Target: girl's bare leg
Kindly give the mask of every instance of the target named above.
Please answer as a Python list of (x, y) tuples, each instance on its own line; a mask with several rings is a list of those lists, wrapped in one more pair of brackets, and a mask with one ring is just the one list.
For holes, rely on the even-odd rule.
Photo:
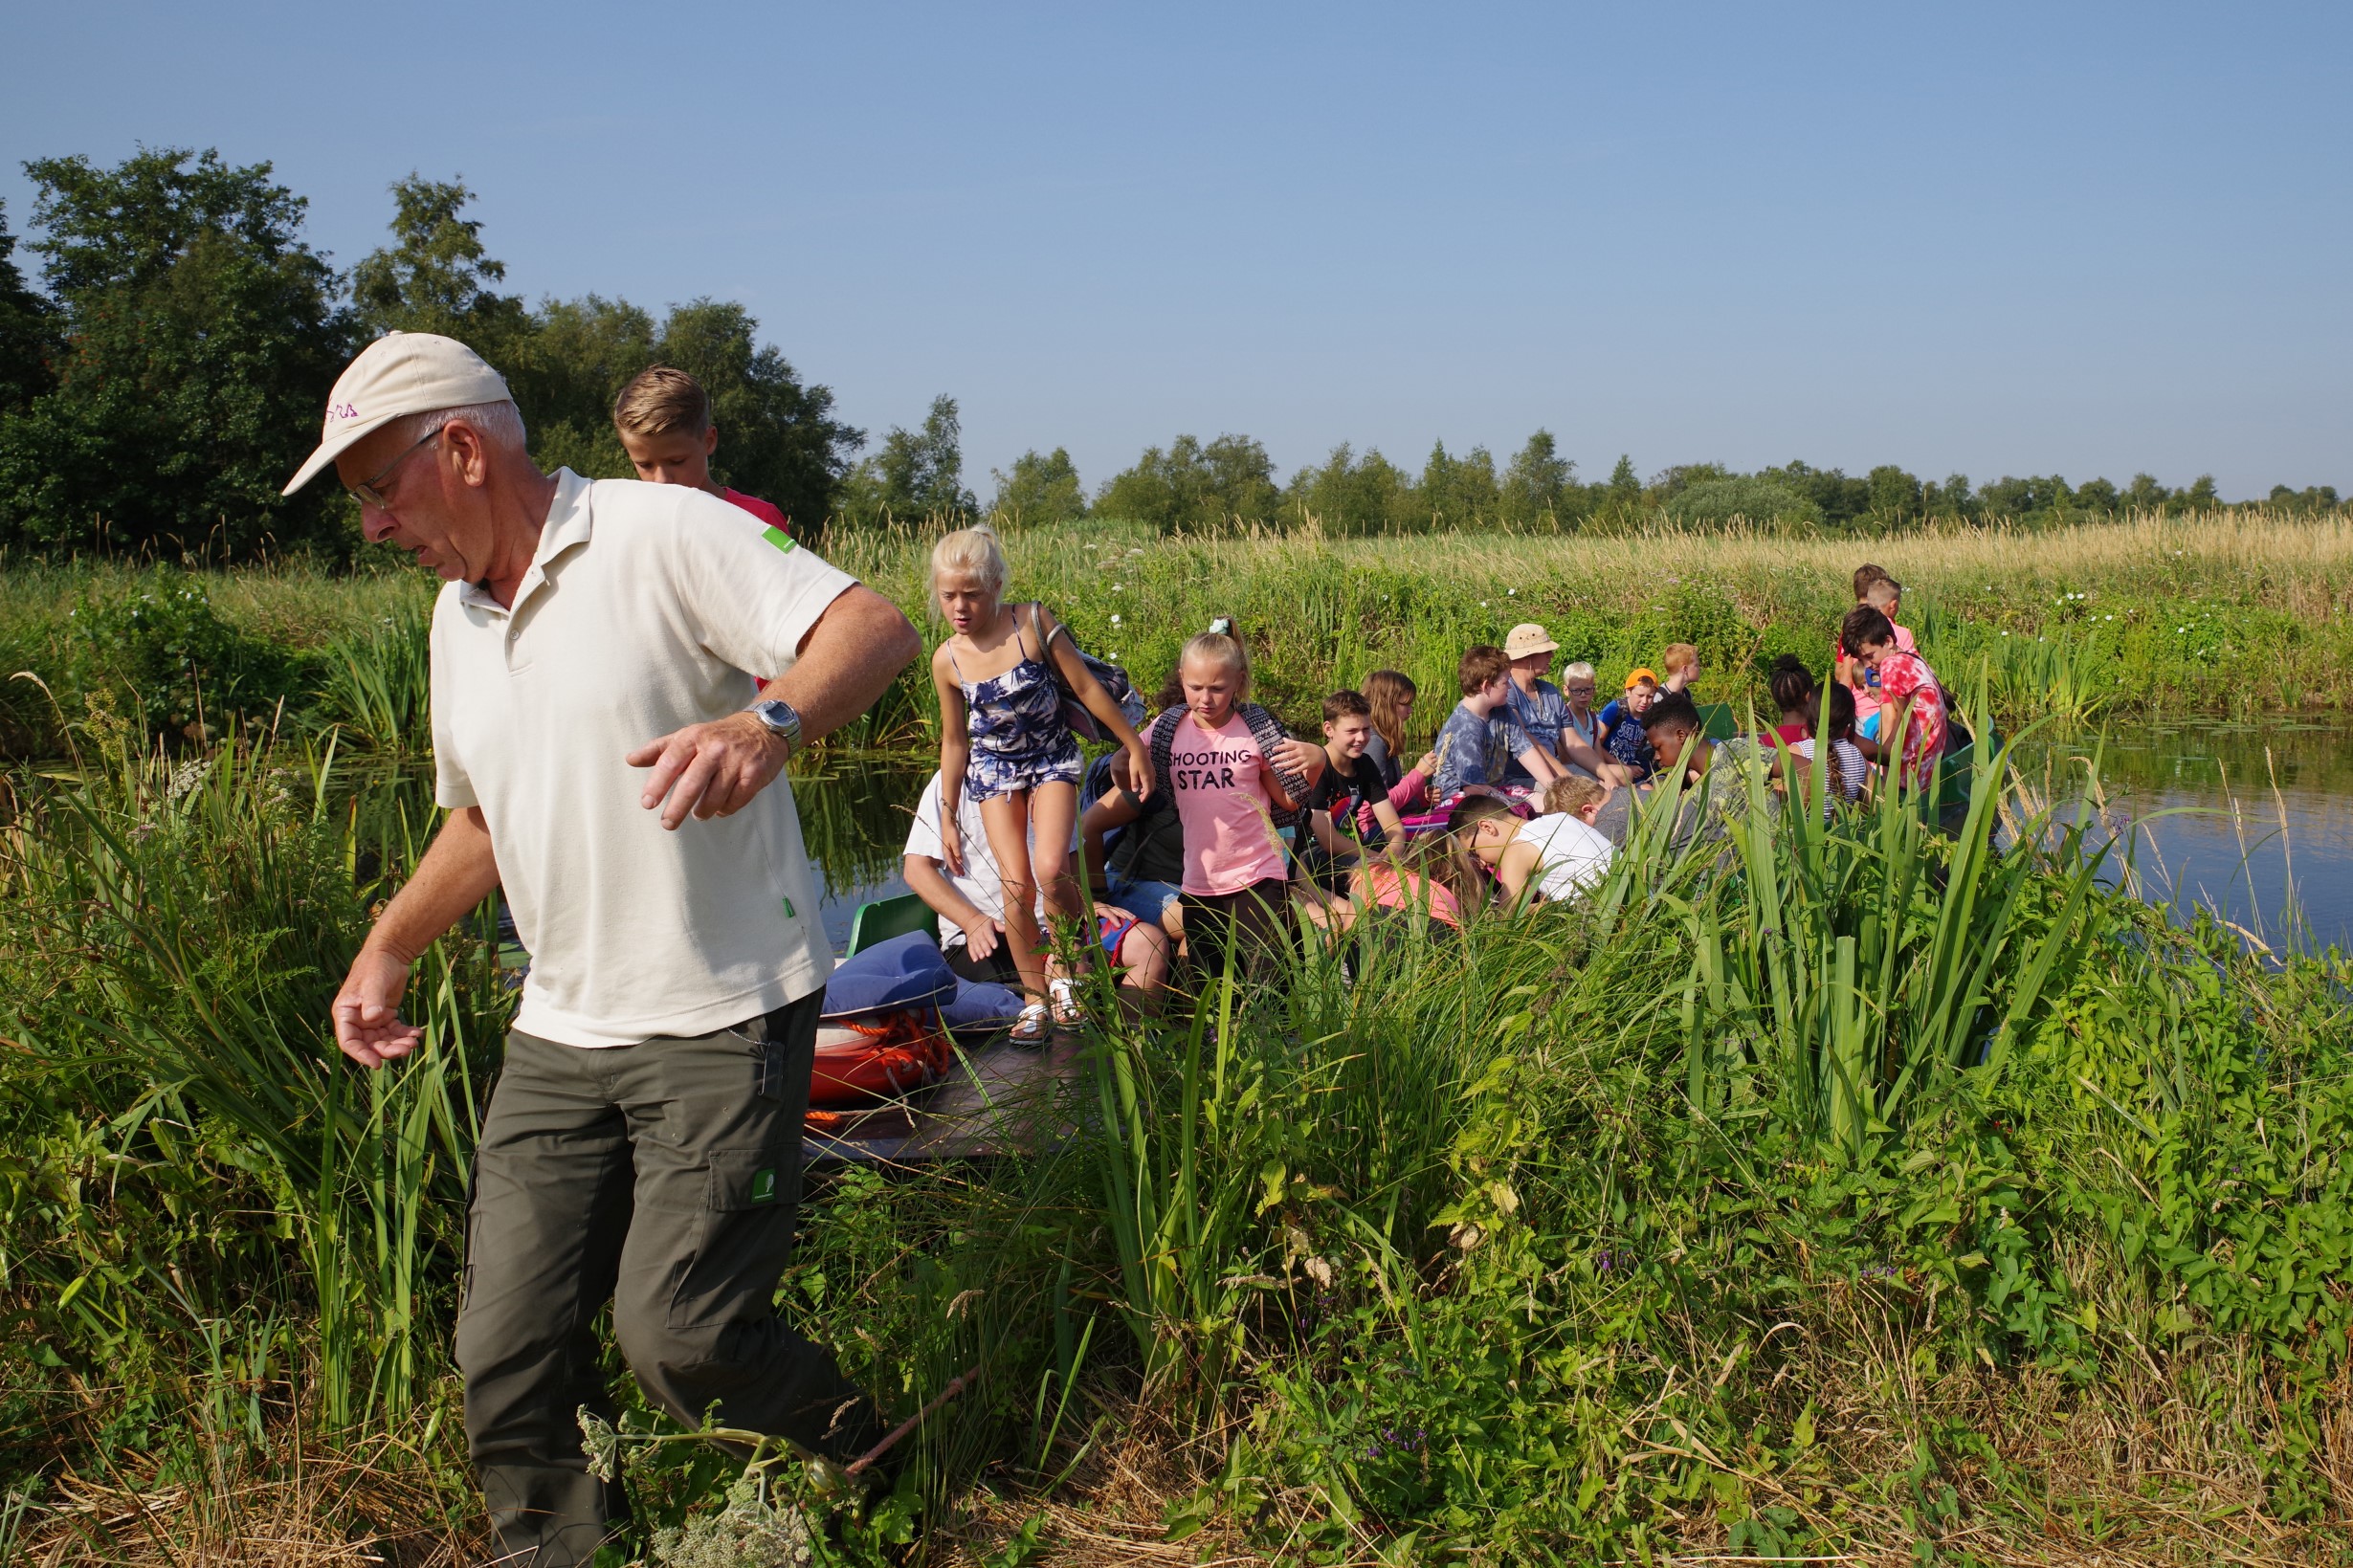
[(1027, 998), (1042, 1002), (1047, 995), (1046, 972), (1035, 911), (1037, 885), (1030, 855), (1030, 796), (1018, 792), (983, 801), (981, 810), (991, 852), (1001, 872), (1007, 939)]
[[(1029, 796), (1032, 842), (1030, 865), (1044, 900), (1049, 919), (1081, 922), (1084, 915), (1078, 885), (1072, 872), (1070, 845), (1077, 820), (1077, 787), (1057, 782), (1039, 785)], [(1081, 943), (1082, 953), (1092, 943)]]

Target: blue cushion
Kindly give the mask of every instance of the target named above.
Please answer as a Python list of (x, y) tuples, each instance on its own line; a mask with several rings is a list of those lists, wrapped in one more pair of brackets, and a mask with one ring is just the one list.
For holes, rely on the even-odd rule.
[(911, 1007), (943, 1005), (954, 996), (958, 983), (929, 932), (912, 932), (871, 946), (838, 963), (826, 985), (822, 1017), (836, 1018)]
[(942, 1005), (942, 1018), (952, 1034), (985, 1034), (1009, 1027), (1017, 1020), (1025, 1003), (1020, 994), (999, 983), (960, 981), (954, 997)]

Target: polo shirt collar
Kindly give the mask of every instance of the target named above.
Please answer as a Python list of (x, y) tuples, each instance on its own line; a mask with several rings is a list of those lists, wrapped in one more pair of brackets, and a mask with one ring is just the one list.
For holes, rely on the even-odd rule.
[(591, 481), (564, 467), (555, 475), (557, 485), (531, 563), (520, 585), (511, 607), (501, 607), (479, 584), (468, 582), (460, 592), (462, 603), (508, 616), (519, 611), (533, 593), (545, 580), (548, 567), (565, 552), (590, 540), (592, 530)]

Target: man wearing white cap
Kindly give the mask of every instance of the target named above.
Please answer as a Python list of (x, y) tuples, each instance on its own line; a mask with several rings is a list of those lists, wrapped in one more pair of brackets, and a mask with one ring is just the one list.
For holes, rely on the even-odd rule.
[[(501, 885), (533, 961), (477, 1145), (456, 1345), (472, 1452), (504, 1560), (543, 1568), (588, 1562), (626, 1506), (618, 1489), (588, 1474), (575, 1415), (582, 1405), (610, 1416), (592, 1321), (610, 1299), (617, 1342), (648, 1395), (681, 1422), (762, 1430), (835, 1458), (856, 1455), (878, 1436), (879, 1415), (818, 1348), (775, 1315), (772, 1298), (791, 1244), (816, 1014), (832, 961), (784, 763), (791, 751), (864, 711), (921, 649), (896, 607), (750, 515), (697, 489), (539, 473), (503, 378), (455, 339), (395, 332), (358, 355), (331, 392), (322, 443), (287, 487), (290, 493), (331, 464), (361, 503), (365, 536), (407, 549), (444, 579), (431, 630), (432, 719), (441, 831), (365, 941), (332, 1007), (339, 1047), (369, 1069), (410, 1053), (422, 1037), (397, 1011), (415, 957)], [(763, 690), (745, 671), (782, 671)]]

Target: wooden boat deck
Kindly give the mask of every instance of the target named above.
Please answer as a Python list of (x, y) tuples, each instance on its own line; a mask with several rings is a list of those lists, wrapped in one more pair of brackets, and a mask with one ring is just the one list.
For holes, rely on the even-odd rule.
[(1083, 1040), (1058, 1031), (1042, 1049), (1016, 1048), (1000, 1036), (974, 1052), (958, 1051), (955, 1068), (943, 1081), (898, 1100), (842, 1113), (837, 1122), (813, 1121), (804, 1128), (804, 1163), (917, 1164), (1021, 1152), (1064, 1140), (1072, 1130), (1071, 1093), (1081, 1086)]

